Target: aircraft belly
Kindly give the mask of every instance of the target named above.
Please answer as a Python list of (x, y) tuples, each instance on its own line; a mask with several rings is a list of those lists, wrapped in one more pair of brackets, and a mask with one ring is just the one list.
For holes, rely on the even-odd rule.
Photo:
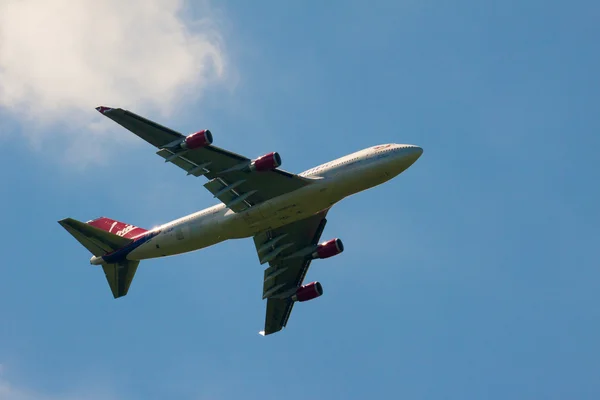
[(128, 255), (128, 259), (137, 260), (175, 255), (196, 250), (213, 245), (227, 239), (220, 228), (219, 218), (209, 218), (211, 219), (187, 223), (167, 228), (159, 235), (143, 245), (136, 249)]
[(323, 180), (307, 186), (303, 188), (267, 201), (251, 208), (243, 213), (242, 219), (245, 223), (244, 237), (251, 236), (255, 234), (269, 229), (273, 229), (308, 217), (328, 208), (337, 201), (341, 199), (338, 195), (332, 195), (332, 182)]
[(153, 239), (142, 245), (138, 247), (128, 254), (126, 258), (129, 260), (141, 260), (150, 258), (159, 257), (156, 253), (155, 244), (159, 242), (158, 238), (153, 238)]

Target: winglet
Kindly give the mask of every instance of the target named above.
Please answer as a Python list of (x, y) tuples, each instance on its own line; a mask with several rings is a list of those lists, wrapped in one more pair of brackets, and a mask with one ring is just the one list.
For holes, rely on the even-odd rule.
[(259, 335), (264, 336), (265, 336), (265, 331), (261, 331), (260, 330)]
[(96, 110), (101, 113), (104, 114), (113, 110), (114, 109), (109, 107), (103, 106), (98, 106), (100, 107), (96, 107)]

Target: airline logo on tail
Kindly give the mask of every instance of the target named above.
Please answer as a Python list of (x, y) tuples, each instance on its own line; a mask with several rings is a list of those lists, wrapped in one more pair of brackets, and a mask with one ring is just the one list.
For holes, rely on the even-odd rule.
[[(136, 226), (130, 225), (126, 225), (124, 228), (114, 233), (119, 236), (124, 236), (128, 233), (137, 228)], [(117, 224), (118, 222), (115, 221), (109, 230), (109, 231), (111, 234), (113, 229)]]

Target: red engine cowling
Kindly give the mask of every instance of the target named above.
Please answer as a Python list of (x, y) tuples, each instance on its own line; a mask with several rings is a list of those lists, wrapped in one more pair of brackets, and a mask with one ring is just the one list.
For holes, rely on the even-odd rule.
[(322, 243), (318, 245), (316, 250), (313, 254), (313, 258), (320, 258), (322, 259), (331, 257), (339, 254), (344, 251), (344, 246), (340, 238), (336, 238)]
[(181, 148), (186, 149), (194, 149), (204, 147), (209, 145), (213, 143), (213, 138), (210, 130), (206, 129), (189, 135), (185, 139), (181, 144)]
[(302, 302), (306, 301), (311, 300), (320, 296), (323, 294), (323, 290), (322, 285), (318, 282), (312, 282), (308, 284), (300, 287), (297, 291), (292, 297), (292, 300)]
[(249, 167), (251, 171), (267, 171), (272, 170), (280, 166), (282, 162), (280, 155), (276, 152), (271, 152), (252, 161)]

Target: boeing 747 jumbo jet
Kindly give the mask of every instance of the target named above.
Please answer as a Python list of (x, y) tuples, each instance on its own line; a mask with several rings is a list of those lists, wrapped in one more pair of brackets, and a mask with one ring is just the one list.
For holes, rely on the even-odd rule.
[(83, 223), (68, 217), (58, 222), (93, 254), (89, 263), (102, 267), (115, 299), (126, 295), (141, 260), (178, 254), (198, 250), (229, 239), (253, 237), (260, 264), (270, 264), (265, 270), (262, 297), (267, 300), (265, 326), (261, 334), (266, 335), (280, 331), (287, 323), (295, 303), (311, 300), (324, 294), (320, 282), (302, 283), (313, 259), (329, 258), (345, 250), (340, 238), (319, 242), (326, 223), (326, 215), (332, 206), (346, 197), (386, 182), (410, 167), (424, 151), (416, 145), (386, 144), (367, 148), (311, 169), (300, 174), (289, 173), (280, 169), (281, 157), (276, 151), (252, 160), (212, 145), (213, 139), (210, 130), (203, 130), (186, 136), (120, 108), (98, 107), (98, 111), (157, 148), (158, 155), (195, 177), (205, 176), (208, 180), (203, 186), (221, 203), (149, 230), (103, 217)]

